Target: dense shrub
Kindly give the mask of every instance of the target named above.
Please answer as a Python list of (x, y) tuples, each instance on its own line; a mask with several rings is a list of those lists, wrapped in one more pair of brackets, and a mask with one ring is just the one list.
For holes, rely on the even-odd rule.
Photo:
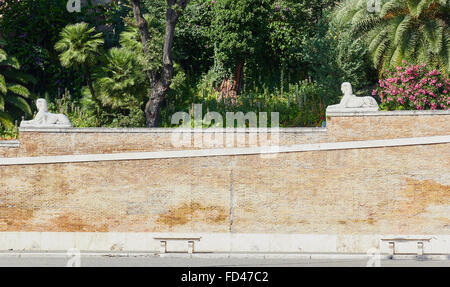
[(3, 126), (0, 122), (0, 140), (6, 140), (17, 139), (18, 137), (18, 130), (16, 126), (7, 127)]
[(444, 109), (446, 110), (450, 108), (450, 78), (435, 69), (427, 69), (426, 64), (416, 65), (409, 64), (403, 61), (403, 65), (393, 69), (385, 71), (383, 78), (379, 80), (378, 88), (371, 93), (380, 97), (382, 104), (382, 108), (389, 110), (418, 109), (416, 110), (437, 109)]
[(229, 100), (222, 98), (218, 101), (218, 92), (208, 84), (210, 80), (208, 73), (195, 88), (193, 84), (186, 81), (175, 87), (169, 95), (168, 104), (163, 108), (160, 126), (167, 127), (174, 127), (171, 123), (171, 116), (175, 113), (181, 111), (191, 113), (193, 103), (202, 104), (203, 116), (210, 111), (218, 112), (225, 120), (227, 112), (242, 112), (245, 114), (249, 112), (254, 112), (258, 115), (259, 112), (266, 112), (269, 116), (269, 125), (270, 123), (270, 112), (279, 112), (279, 121), (281, 127), (303, 126), (321, 126), (324, 119), (325, 112), (325, 108), (323, 96), (325, 92), (325, 88), (314, 82), (304, 81), (290, 85), (282, 94), (280, 90), (272, 91), (268, 88), (254, 89), (243, 92), (238, 96), (237, 101), (233, 103)]

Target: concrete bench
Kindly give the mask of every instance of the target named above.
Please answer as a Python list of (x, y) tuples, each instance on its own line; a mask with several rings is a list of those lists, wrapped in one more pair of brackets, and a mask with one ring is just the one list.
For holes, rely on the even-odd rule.
[(382, 238), (381, 241), (383, 242), (387, 242), (388, 244), (389, 251), (389, 255), (393, 255), (396, 254), (396, 243), (407, 242), (417, 242), (417, 247), (416, 254), (420, 256), (424, 255), (424, 242), (428, 242), (432, 239), (430, 238)]
[(188, 247), (188, 253), (191, 254), (194, 252), (194, 242), (196, 241), (200, 241), (201, 237), (154, 237), (154, 239), (160, 241), (160, 253), (167, 253), (167, 242), (170, 241), (187, 241)]

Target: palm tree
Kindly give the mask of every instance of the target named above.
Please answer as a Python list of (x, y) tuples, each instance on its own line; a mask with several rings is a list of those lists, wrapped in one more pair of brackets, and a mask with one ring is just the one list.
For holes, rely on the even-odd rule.
[(116, 47), (109, 50), (106, 56), (106, 62), (100, 69), (99, 73), (97, 74), (95, 84), (103, 105), (107, 105), (114, 109), (119, 108), (139, 107), (140, 103), (144, 100), (147, 87), (145, 75), (142, 71), (142, 65), (140, 65), (136, 53), (125, 48), (118, 48)]
[(382, 4), (380, 13), (371, 13), (367, 7), (367, 0), (345, 0), (335, 12), (335, 19), (343, 25), (349, 25), (352, 32), (356, 37), (362, 37), (367, 41), (371, 57), (375, 67), (381, 73), (387, 68), (400, 65), (401, 61), (405, 60), (411, 63), (425, 63), (448, 74), (450, 70), (450, 42), (449, 21), (450, 7), (447, 0), (380, 0)]
[[(30, 82), (35, 84), (36, 80), (31, 76), (19, 71), (20, 65), (17, 59), (8, 55), (5, 50), (0, 48), (0, 122), (6, 127), (11, 127), (13, 124), (13, 118), (20, 113), (24, 113), (28, 117), (32, 115), (31, 109), (25, 98), (29, 98), (30, 94), (29, 90), (23, 85)], [(4, 39), (0, 39), (0, 47), (7, 44)], [(16, 110), (20, 111), (18, 114)]]
[(63, 67), (82, 66), (84, 69), (85, 77), (91, 94), (95, 99), (95, 94), (91, 79), (90, 66), (95, 64), (97, 59), (101, 52), (101, 47), (105, 41), (101, 38), (103, 33), (96, 33), (94, 28), (89, 27), (87, 23), (82, 22), (76, 24), (68, 25), (60, 32), (61, 39), (55, 45), (55, 49), (60, 52), (59, 59)]

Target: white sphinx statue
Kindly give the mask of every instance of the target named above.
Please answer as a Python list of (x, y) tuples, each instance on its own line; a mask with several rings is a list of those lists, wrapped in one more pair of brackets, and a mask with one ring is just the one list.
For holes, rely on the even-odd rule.
[(368, 96), (362, 97), (358, 97), (353, 94), (352, 85), (348, 82), (344, 82), (341, 87), (341, 91), (342, 91), (344, 95), (339, 104), (333, 105), (327, 107), (327, 111), (340, 112), (340, 111), (344, 112), (353, 111), (378, 111), (378, 105), (376, 101), (373, 97)]
[(61, 114), (55, 114), (48, 112), (47, 103), (45, 99), (40, 98), (36, 100), (36, 106), (38, 111), (34, 119), (26, 121), (22, 120), (19, 127), (27, 127), (62, 128), (72, 127), (70, 120), (65, 115)]

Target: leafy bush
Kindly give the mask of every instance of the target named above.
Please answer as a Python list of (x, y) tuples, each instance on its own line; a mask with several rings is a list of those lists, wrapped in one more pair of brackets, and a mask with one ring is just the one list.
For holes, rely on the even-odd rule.
[(4, 126), (0, 123), (0, 140), (6, 140), (17, 139), (18, 137), (18, 131), (17, 127), (13, 126), (6, 127)]
[(171, 120), (171, 116), (176, 112), (182, 111), (192, 114), (192, 103), (197, 103), (202, 104), (203, 116), (208, 112), (218, 112), (225, 122), (227, 112), (242, 112), (245, 114), (249, 112), (255, 112), (259, 117), (259, 112), (265, 112), (269, 115), (268, 123), (270, 126), (270, 112), (279, 112), (280, 127), (305, 126), (321, 126), (324, 119), (325, 107), (323, 100), (324, 88), (315, 82), (303, 81), (296, 84), (291, 84), (287, 90), (283, 93), (279, 90), (272, 91), (268, 88), (249, 90), (240, 94), (235, 103), (223, 98), (218, 101), (218, 92), (210, 87), (211, 75), (207, 73), (195, 88), (192, 83), (185, 82), (180, 86), (173, 90), (168, 99), (168, 104), (162, 109), (161, 126), (166, 127), (172, 127)]
[(333, 104), (339, 102), (340, 90), (340, 84), (344, 81), (343, 74), (338, 62), (339, 56), (337, 33), (329, 23), (330, 18), (329, 18), (328, 14), (317, 23), (314, 35), (310, 37), (305, 37), (305, 44), (306, 48), (303, 57), (304, 61), (308, 64), (307, 73), (310, 78), (324, 89), (322, 95), (324, 104), (327, 105)]
[(378, 88), (371, 93), (380, 97), (382, 104), (382, 108), (389, 110), (395, 110), (412, 109), (423, 110), (430, 109), (434, 110), (439, 109), (450, 109), (450, 79), (435, 69), (428, 70), (426, 64), (416, 65), (411, 65), (403, 60), (403, 65), (393, 69), (385, 71), (383, 78), (379, 80)]
[(74, 127), (100, 127), (104, 125), (104, 120), (100, 113), (101, 111), (93, 109), (91, 103), (86, 101), (86, 99), (83, 99), (79, 102), (73, 99), (69, 91), (66, 89), (59, 99), (52, 102), (46, 94), (46, 99), (48, 103), (48, 108), (50, 112), (57, 113), (62, 113), (68, 116)]

